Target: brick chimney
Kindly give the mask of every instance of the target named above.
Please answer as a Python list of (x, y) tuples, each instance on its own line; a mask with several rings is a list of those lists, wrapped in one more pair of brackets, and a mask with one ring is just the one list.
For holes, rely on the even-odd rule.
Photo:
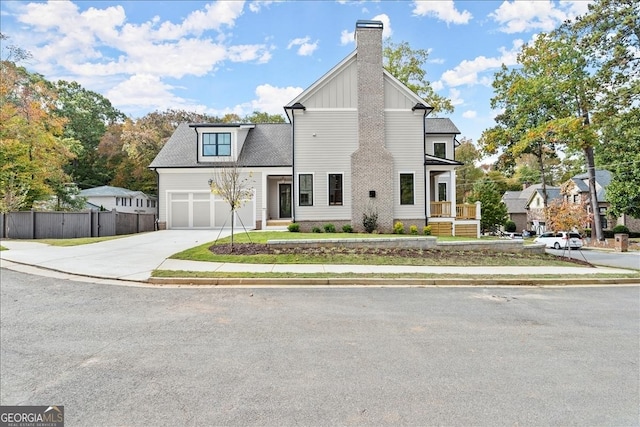
[(385, 146), (385, 128), (383, 62), (382, 57), (382, 38), (383, 24), (379, 21), (360, 21), (356, 23), (355, 37), (357, 46), (356, 59), (357, 66), (358, 148), (351, 156), (352, 182), (352, 221), (355, 229), (361, 229), (363, 214), (373, 212), (378, 213), (378, 229), (382, 232), (390, 232), (393, 227), (393, 207), (394, 203), (393, 182), (393, 157)]

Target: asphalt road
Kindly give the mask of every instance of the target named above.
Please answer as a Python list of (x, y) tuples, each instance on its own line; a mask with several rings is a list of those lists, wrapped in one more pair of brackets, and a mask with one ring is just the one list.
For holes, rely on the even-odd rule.
[(4, 405), (64, 405), (67, 426), (145, 426), (434, 425), (515, 426), (566, 425), (630, 426), (640, 424), (640, 287), (526, 288), (326, 288), (189, 289), (134, 287), (84, 283), (28, 275), (3, 269), (0, 273), (0, 403)]
[(581, 260), (585, 260), (594, 265), (629, 269), (640, 270), (640, 252), (618, 252), (602, 251), (586, 249), (559, 250), (551, 249), (546, 249), (548, 253), (561, 256), (565, 256)]

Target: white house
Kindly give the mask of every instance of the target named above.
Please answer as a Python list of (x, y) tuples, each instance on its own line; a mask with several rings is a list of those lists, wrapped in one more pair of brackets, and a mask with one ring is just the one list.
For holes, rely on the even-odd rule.
[(80, 191), (80, 196), (88, 198), (86, 202), (104, 210), (115, 210), (119, 212), (153, 214), (157, 214), (157, 198), (146, 194), (140, 191), (134, 191), (119, 187), (105, 186), (102, 186)]
[(475, 205), (455, 206), (456, 195), (455, 168), (461, 165), (454, 156), (457, 129), (449, 119), (426, 118), (432, 108), (382, 67), (382, 23), (377, 21), (357, 21), (356, 26), (357, 49), (284, 107), (289, 124), (181, 124), (149, 167), (158, 174), (159, 228), (210, 228), (230, 225), (229, 206), (210, 192), (209, 182), (217, 168), (238, 167), (254, 190), (254, 197), (240, 209), (238, 218), (246, 228), (264, 228), (274, 224), (297, 222), (304, 231), (330, 222), (338, 229), (346, 223), (361, 231), (363, 216), (377, 214), (379, 231), (390, 232), (395, 221), (402, 221), (407, 229), (412, 225), (432, 225), (435, 234), (479, 235), (480, 208)]

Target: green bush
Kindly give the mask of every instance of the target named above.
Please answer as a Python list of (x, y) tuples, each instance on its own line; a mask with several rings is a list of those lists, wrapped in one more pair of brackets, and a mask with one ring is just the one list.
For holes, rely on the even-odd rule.
[(507, 220), (505, 223), (505, 231), (510, 233), (516, 231), (516, 226), (515, 222), (511, 221), (512, 220)]
[(312, 232), (315, 233), (321, 233), (323, 232), (321, 228), (316, 226), (315, 225), (312, 229)]
[(393, 233), (396, 234), (405, 234), (404, 224), (402, 222), (398, 221), (394, 224), (393, 231)]
[(345, 233), (352, 233), (353, 231), (353, 227), (349, 224), (347, 224), (342, 227), (342, 231)]
[(289, 232), (299, 232), (300, 230), (300, 225), (297, 223), (290, 223), (287, 228)]
[(378, 213), (370, 208), (368, 212), (363, 213), (363, 227), (367, 233), (373, 233), (377, 228)]
[(428, 236), (431, 235), (432, 230), (432, 226), (430, 225), (428, 225), (423, 227), (423, 234)]
[(325, 232), (328, 233), (335, 233), (336, 231), (336, 229), (334, 225), (330, 223), (329, 223), (323, 226)]
[(625, 234), (629, 234), (630, 231), (629, 228), (623, 225), (617, 225), (612, 230), (614, 234), (621, 234), (621, 233)]
[(413, 235), (418, 235), (418, 227), (415, 225), (411, 225), (410, 228), (410, 234)]

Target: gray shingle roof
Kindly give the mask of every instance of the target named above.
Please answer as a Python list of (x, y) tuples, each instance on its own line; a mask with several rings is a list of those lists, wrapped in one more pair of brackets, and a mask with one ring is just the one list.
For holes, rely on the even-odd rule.
[(83, 190), (80, 191), (80, 195), (84, 197), (134, 197), (138, 195), (145, 194), (140, 191), (136, 191), (123, 188), (120, 187), (106, 186), (97, 187)]
[[(516, 213), (522, 213), (526, 212), (526, 206), (534, 193), (537, 192), (542, 195), (542, 184), (534, 184), (521, 191), (506, 191), (502, 198), (503, 201), (507, 207), (507, 211), (511, 214)], [(546, 189), (548, 201), (550, 201), (560, 196), (560, 187), (547, 186)]]
[[(256, 124), (254, 128), (250, 129), (238, 159), (238, 166), (255, 167), (263, 167), (292, 166), (291, 124), (286, 123), (281, 124)], [(197, 162), (197, 135), (195, 130), (186, 123), (181, 123), (149, 166), (149, 168), (191, 168), (225, 166), (229, 163), (221, 162), (214, 163), (210, 162), (202, 163)]]
[[(606, 201), (606, 187), (610, 184), (611, 180), (611, 172), (607, 170), (596, 170), (595, 173), (596, 182), (600, 187), (597, 191), (597, 201)], [(584, 192), (589, 192), (588, 181), (588, 173), (584, 173), (574, 176), (572, 179), (579, 191)]]
[(461, 133), (452, 121), (448, 118), (425, 118), (426, 126), (426, 134), (459, 134)]

